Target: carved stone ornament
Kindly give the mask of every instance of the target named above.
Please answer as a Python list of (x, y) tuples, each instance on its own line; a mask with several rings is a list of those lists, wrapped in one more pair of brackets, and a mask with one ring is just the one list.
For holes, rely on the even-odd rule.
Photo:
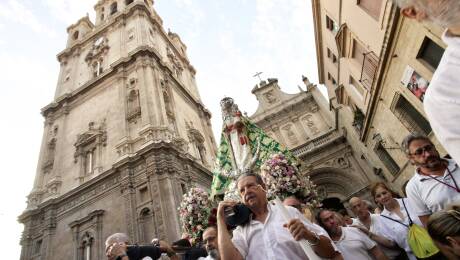
[(90, 122), (88, 126), (88, 130), (81, 134), (77, 135), (77, 140), (74, 145), (76, 149), (74, 156), (74, 160), (75, 164), (78, 160), (78, 157), (83, 154), (86, 146), (93, 144), (97, 146), (106, 146), (107, 142), (107, 134), (105, 122), (104, 118), (103, 122), (96, 126), (95, 122)]
[(107, 53), (109, 49), (108, 40), (106, 37), (102, 36), (100, 38), (96, 39), (96, 40), (88, 53), (85, 58), (85, 60), (88, 64), (92, 63), (93, 60), (97, 59), (102, 56), (103, 56)]
[(264, 96), (268, 103), (271, 104), (276, 103), (278, 100), (274, 94), (273, 95), (273, 91), (268, 91), (270, 92), (264, 93)]

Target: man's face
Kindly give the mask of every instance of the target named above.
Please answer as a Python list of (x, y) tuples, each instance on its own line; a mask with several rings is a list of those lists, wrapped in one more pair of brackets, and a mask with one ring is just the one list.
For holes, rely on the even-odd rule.
[(242, 202), (251, 209), (257, 208), (264, 205), (264, 202), (267, 200), (265, 191), (261, 185), (257, 183), (256, 177), (252, 176), (247, 176), (239, 180), (238, 185), (238, 190), (242, 199)]
[(410, 160), (415, 166), (430, 169), (436, 168), (440, 166), (442, 162), (438, 152), (435, 147), (431, 142), (421, 139), (417, 139), (419, 140), (414, 140), (410, 143), (409, 148), (409, 154), (408, 156)]
[(350, 200), (350, 206), (353, 213), (360, 218), (366, 217), (369, 213), (367, 206), (365, 202), (359, 198), (354, 198)]
[(336, 233), (339, 228), (339, 224), (335, 215), (334, 212), (328, 210), (324, 210), (326, 211), (321, 212), (319, 217), (324, 226), (327, 231), (332, 233)]
[(217, 233), (215, 228), (207, 228), (203, 234), (203, 242), (205, 246), (205, 248), (208, 253), (212, 250), (216, 250), (218, 249), (217, 238)]

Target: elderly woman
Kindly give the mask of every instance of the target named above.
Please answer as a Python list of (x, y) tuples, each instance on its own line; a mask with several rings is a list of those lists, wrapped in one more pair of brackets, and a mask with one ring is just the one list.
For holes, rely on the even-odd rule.
[(429, 219), (427, 226), (428, 231), (435, 243), (445, 256), (446, 256), (450, 259), (460, 259), (460, 204), (451, 207), (451, 208), (444, 211), (438, 212), (432, 215)]
[(384, 236), (396, 242), (398, 246), (405, 250), (409, 259), (417, 259), (410, 248), (407, 240), (409, 224), (411, 219), (413, 223), (423, 226), (419, 219), (406, 198), (396, 198), (397, 194), (387, 187), (386, 183), (380, 182), (372, 185), (371, 192), (376, 203), (380, 205), (383, 209), (381, 213), (381, 218), (382, 232)]

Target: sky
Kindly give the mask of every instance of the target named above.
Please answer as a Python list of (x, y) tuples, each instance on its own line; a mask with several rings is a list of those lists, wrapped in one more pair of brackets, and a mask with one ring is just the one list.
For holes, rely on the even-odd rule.
[[(250, 115), (256, 111), (258, 103), (251, 90), (259, 81), (253, 74), (263, 71), (262, 78), (278, 78), (282, 90), (287, 93), (298, 93), (298, 86), (305, 88), (301, 79), (304, 74), (314, 83), (318, 81), (311, 4), (309, 0), (156, 0), (154, 7), (164, 22), (164, 28), (178, 33), (185, 44), (190, 61), (197, 71), (196, 79), (202, 100), (213, 116), (212, 123), (216, 138), (220, 135), (221, 121), (219, 103), (224, 96), (233, 97), (241, 109)], [(59, 65), (55, 56), (65, 48), (67, 37), (66, 28), (88, 13), (95, 20), (93, 6), (98, 0), (0, 0), (0, 107), (2, 123), (0, 133), (3, 138), (0, 159), (3, 177), (0, 183), (0, 228), (3, 232), (0, 241), (4, 250), (2, 259), (19, 259), (20, 251), (19, 241), (23, 226), (17, 222), (17, 218), (26, 207), (26, 197), (32, 189), (43, 130), (43, 119), (39, 110), (52, 102), (59, 72)]]

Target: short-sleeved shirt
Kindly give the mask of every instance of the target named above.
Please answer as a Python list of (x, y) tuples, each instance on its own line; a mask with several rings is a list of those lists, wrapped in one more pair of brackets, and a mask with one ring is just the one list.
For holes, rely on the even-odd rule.
[[(232, 242), (244, 259), (249, 260), (256, 260), (265, 259), (270, 260), (285, 259), (294, 260), (309, 259), (299, 244), (293, 237), (289, 230), (283, 226), (286, 222), (282, 215), (275, 206), (268, 203), (268, 214), (264, 224), (255, 220), (251, 220), (246, 226), (238, 226), (233, 232)], [(293, 219), (300, 219), (309, 230), (314, 232), (318, 235), (329, 237), (325, 230), (319, 226), (308, 221), (297, 209), (287, 206), (288, 212)]]
[[(403, 220), (395, 213), (389, 211), (385, 208), (381, 214), (381, 219), (383, 235), (391, 239), (397, 243), (399, 247), (405, 250), (410, 260), (411, 259), (416, 259), (412, 252), (407, 240), (408, 233), (409, 219), (407, 212), (414, 223), (418, 225), (423, 226), (421, 222), (417, 216), (411, 203), (408, 199), (404, 199), (404, 203), (403, 205), (402, 199), (396, 199), (400, 207), (400, 210), (403, 215)], [(400, 224), (392, 220), (388, 219), (383, 216), (399, 221), (405, 224), (405, 225)], [(406, 209), (405, 209), (404, 204), (406, 205)]]
[[(378, 214), (370, 214), (371, 222), (370, 229), (368, 230), (374, 234), (378, 235), (390, 240), (394, 240), (392, 238), (387, 236), (384, 231), (383, 229), (384, 229), (382, 221), (382, 217)], [(383, 252), (389, 259), (393, 259), (397, 257), (400, 253), (400, 251), (398, 250), (389, 248), (384, 246), (377, 243), (379, 247)], [(354, 223), (355, 223), (364, 227), (366, 227), (357, 217)]]
[(343, 256), (344, 260), (372, 260), (373, 258), (369, 252), (372, 248), (376, 247), (376, 243), (358, 229), (353, 227), (341, 227), (342, 231), (342, 235), (338, 241), (333, 241)]
[(443, 209), (449, 204), (456, 202), (456, 203), (460, 202), (460, 192), (440, 182), (441, 181), (455, 187), (455, 183), (460, 189), (460, 169), (454, 160), (445, 159), (448, 161), (448, 169), (445, 171), (443, 176), (432, 176), (440, 181), (435, 180), (430, 177), (420, 174), (418, 169), (408, 183), (406, 189), (406, 193), (411, 205), (415, 211), (417, 216), (421, 216), (430, 215)]

